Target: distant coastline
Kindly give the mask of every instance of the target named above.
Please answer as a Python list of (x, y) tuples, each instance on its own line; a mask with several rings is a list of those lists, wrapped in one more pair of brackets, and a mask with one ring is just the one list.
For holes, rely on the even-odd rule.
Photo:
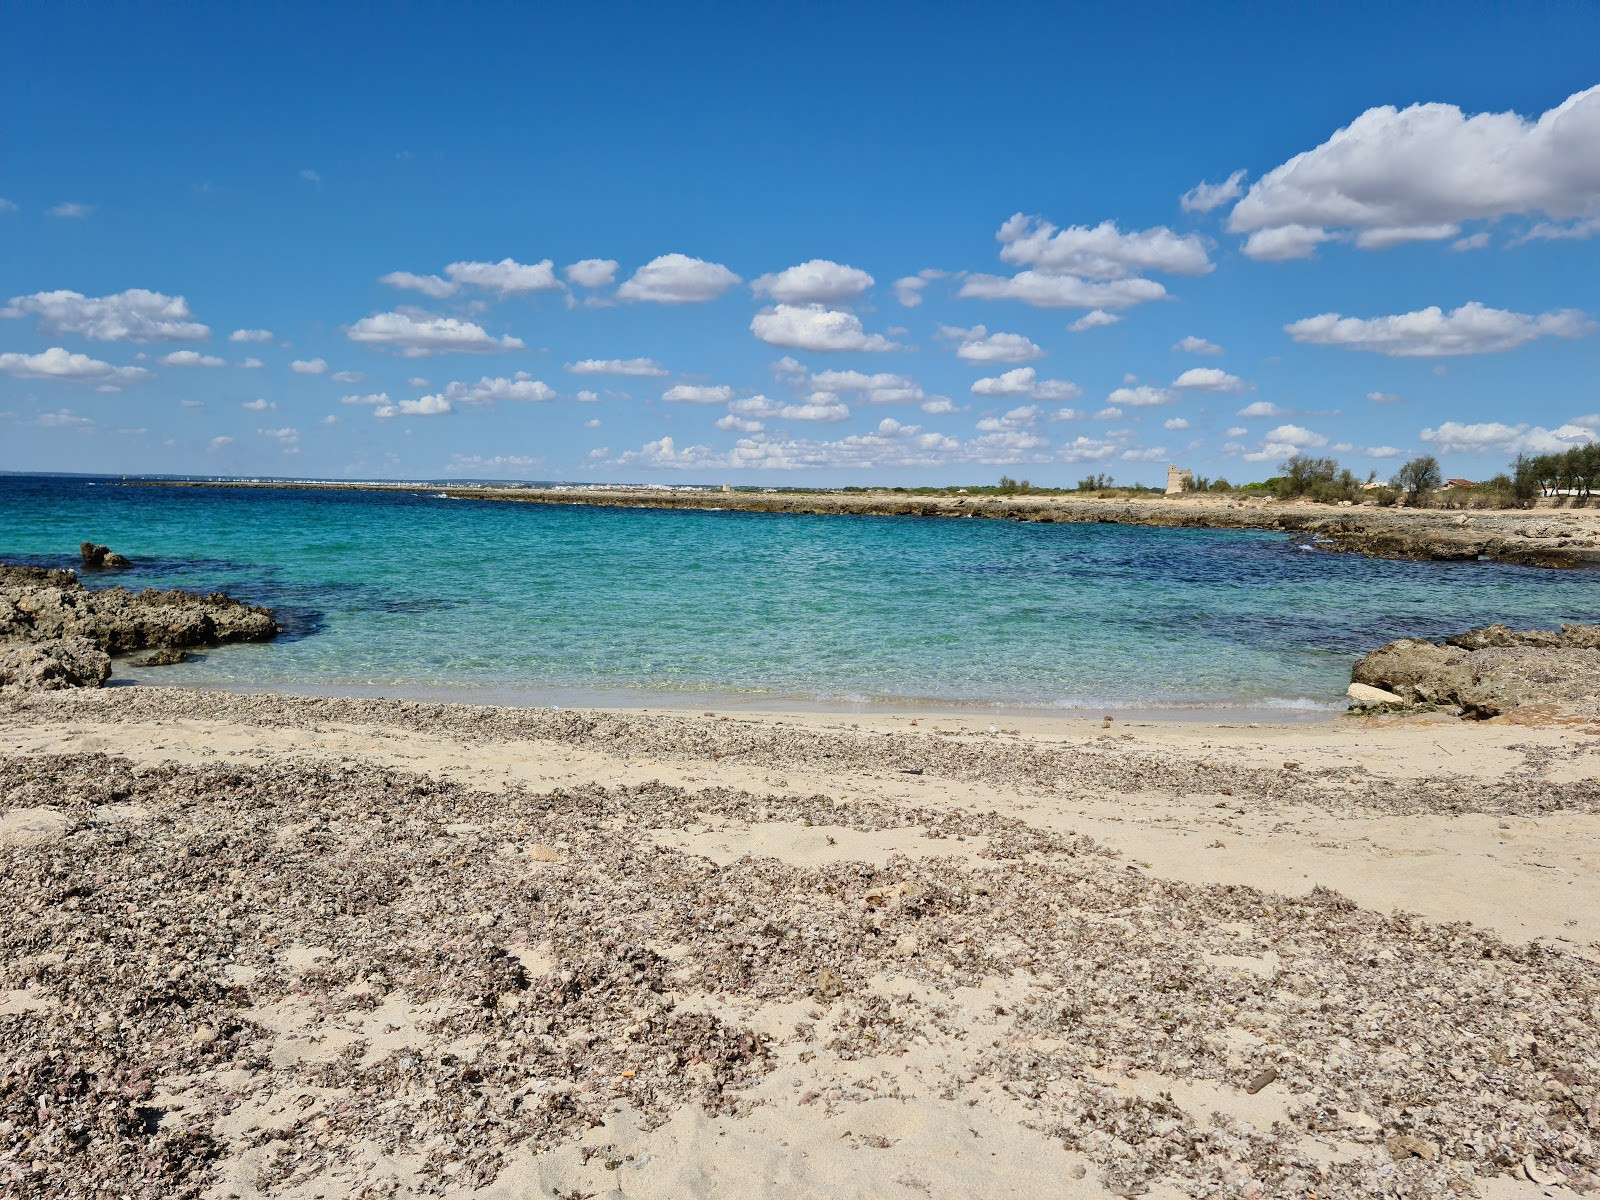
[(1489, 560), (1545, 568), (1600, 567), (1600, 510), (1541, 508), (1522, 510), (1460, 510), (1420, 508), (1345, 507), (1306, 501), (1281, 501), (1237, 495), (1208, 495), (1099, 498), (1079, 495), (910, 493), (889, 491), (761, 491), (563, 486), (480, 486), (406, 482), (128, 480), (124, 486), (315, 490), (424, 491), (465, 500), (684, 510), (718, 510), (789, 514), (1001, 519), (1045, 523), (1109, 523), (1140, 526), (1277, 531), (1314, 537), (1321, 548), (1382, 558), (1441, 561)]

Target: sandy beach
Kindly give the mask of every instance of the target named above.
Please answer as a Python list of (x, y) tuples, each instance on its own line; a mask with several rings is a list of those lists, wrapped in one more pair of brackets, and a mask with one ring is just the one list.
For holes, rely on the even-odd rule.
[(0, 1187), (24, 1196), (780, 1196), (1564, 1196), (1597, 1186), (1600, 1074), (1600, 718), (1546, 706), (1482, 722), (1437, 715), (1345, 718), (1300, 725), (1083, 719), (531, 710), (124, 687), (11, 695), (0, 701), (1, 1026)]

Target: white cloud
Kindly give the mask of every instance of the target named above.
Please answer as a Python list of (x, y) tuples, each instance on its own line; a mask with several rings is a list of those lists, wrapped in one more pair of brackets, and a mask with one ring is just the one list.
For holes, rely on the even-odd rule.
[(1085, 415), (1082, 411), (1068, 407), (1062, 407), (1049, 414), (1047, 420), (1056, 423), (1082, 419)]
[(1183, 431), (1191, 428), (1190, 424), (1186, 419), (1179, 417), (1167, 419), (1163, 424), (1163, 429), (1170, 431)]
[(390, 404), (390, 399), (387, 393), (378, 393), (363, 395), (348, 395), (341, 397), (340, 402), (342, 404), (355, 406), (359, 405), (374, 406), (381, 406)]
[(726, 403), (733, 399), (734, 391), (730, 385), (687, 385), (682, 384), (673, 386), (663, 393), (661, 399), (668, 402), (678, 402), (702, 404), (717, 404)]
[(62, 347), (52, 347), (38, 354), (0, 353), (0, 372), (17, 378), (87, 383), (108, 387), (145, 380), (151, 373), (140, 367), (118, 367), (82, 354), (70, 353)]
[(919, 275), (903, 277), (895, 281), (892, 286), (897, 300), (903, 307), (911, 308), (920, 306), (923, 301), (922, 293), (930, 280)]
[(276, 410), (276, 404), (263, 398), (258, 398), (254, 400), (241, 403), (241, 408), (247, 411), (260, 412), (272, 410)]
[(1123, 461), (1138, 462), (1160, 462), (1168, 460), (1169, 456), (1165, 447), (1130, 448), (1126, 450), (1119, 456)]
[(1260, 261), (1284, 261), (1310, 257), (1319, 245), (1333, 239), (1333, 235), (1320, 228), (1290, 224), (1257, 231), (1251, 234), (1244, 245), (1244, 252), (1248, 257)]
[[(557, 398), (558, 393), (542, 381), (534, 379), (526, 372), (519, 372), (513, 377), (484, 377), (475, 383), (451, 382), (438, 395), (421, 397), (425, 401), (443, 402), (445, 407), (436, 411), (448, 411), (452, 405), (483, 406), (502, 402), (547, 402)], [(409, 413), (404, 400), (399, 405), (401, 413)]]
[(1070, 332), (1081, 333), (1110, 326), (1120, 322), (1124, 319), (1119, 315), (1107, 312), (1100, 309), (1094, 309), (1069, 324), (1067, 328)]
[(232, 444), (234, 440), (231, 436), (221, 435), (211, 439), (208, 445), (208, 450), (212, 452), (218, 451)]
[(897, 349), (897, 344), (878, 334), (865, 334), (859, 318), (852, 313), (824, 308), (821, 304), (800, 306), (780, 304), (773, 308), (764, 309), (751, 320), (750, 329), (757, 338), (771, 345), (787, 348), (820, 352), (850, 351), (873, 352)]
[(1244, 437), (1248, 434), (1248, 430), (1244, 427), (1233, 427), (1225, 430), (1225, 436), (1232, 438)]
[(516, 455), (493, 456), (489, 457), (478, 455), (466, 456), (456, 453), (451, 455), (446, 471), (451, 474), (467, 471), (477, 471), (492, 470), (510, 476), (524, 475), (532, 468), (543, 465), (544, 460), (536, 457)]
[(563, 273), (569, 281), (580, 286), (593, 289), (611, 285), (620, 264), (616, 260), (606, 259), (582, 259), (563, 268)]
[(859, 300), (874, 283), (874, 277), (865, 271), (825, 259), (814, 259), (779, 272), (760, 276), (750, 284), (754, 295), (764, 295), (782, 304), (846, 304)]
[(47, 209), (47, 215), (55, 218), (70, 219), (87, 219), (95, 210), (95, 206), (76, 202), (67, 201), (59, 203)]
[(620, 286), (616, 294), (621, 300), (670, 304), (699, 303), (716, 299), (731, 287), (741, 282), (741, 278), (725, 266), (676, 253), (658, 257), (641, 267)]
[(32, 424), (42, 428), (68, 428), (87, 433), (95, 431), (100, 427), (91, 419), (77, 415), (72, 410), (64, 408), (56, 411), (40, 413)]
[(1245, 418), (1270, 418), (1289, 415), (1274, 403), (1269, 401), (1256, 401), (1238, 410), (1236, 415)]
[(811, 376), (811, 384), (820, 390), (833, 393), (843, 392), (860, 394), (864, 401), (871, 404), (919, 403), (925, 399), (925, 392), (910, 378), (890, 373), (868, 374), (856, 371), (825, 370)]
[(179, 350), (161, 357), (158, 361), (165, 365), (183, 367), (208, 367), (213, 368), (227, 366), (226, 360), (216, 356), (204, 355), (192, 350)]
[(446, 265), (445, 274), (456, 284), (473, 286), (492, 291), (503, 297), (523, 293), (561, 290), (562, 285), (555, 275), (552, 261), (547, 259), (535, 264), (522, 264), (510, 258), (506, 258), (496, 263), (484, 262), (457, 262)]
[(597, 418), (592, 418), (583, 422), (583, 428), (588, 429), (597, 429), (603, 427), (603, 421)]
[(200, 409), (206, 407), (205, 403), (201, 401), (190, 399), (180, 399), (178, 403), (181, 408), (190, 409)]
[(593, 403), (598, 402), (601, 398), (597, 392), (590, 390), (580, 390), (575, 397), (579, 402), (586, 403)]
[(1114, 406), (1108, 406), (1100, 410), (1094, 414), (1094, 419), (1099, 420), (1114, 420), (1121, 419), (1124, 415), (1124, 409)]
[(1124, 407), (1153, 407), (1168, 404), (1176, 398), (1170, 390), (1158, 388), (1147, 385), (1140, 385), (1115, 389), (1107, 397), (1109, 404)]
[(354, 384), (362, 382), (367, 378), (364, 373), (356, 371), (340, 371), (333, 373), (330, 377), (331, 381), (347, 384)]
[(668, 374), (668, 370), (653, 358), (634, 358), (624, 360), (614, 359), (608, 360), (588, 359), (566, 364), (564, 369), (570, 373), (584, 375), (608, 374), (645, 377), (660, 377)]
[(1080, 436), (1059, 448), (1058, 457), (1063, 462), (1074, 463), (1102, 461), (1115, 455), (1119, 448), (1117, 443)]
[(320, 175), (316, 170), (308, 168), (302, 168), (299, 172), (299, 177), (303, 180), (315, 184), (319, 184), (323, 181)]
[(1243, 169), (1231, 173), (1220, 185), (1202, 182), (1180, 197), (1180, 205), (1185, 212), (1209, 212), (1240, 197), (1244, 190), (1242, 186), (1246, 173)]
[(253, 357), (247, 357), (238, 364), (243, 369), (260, 369), (264, 368), (264, 363), (261, 359)]
[(284, 427), (276, 429), (257, 428), (256, 433), (260, 436), (268, 438), (276, 442), (286, 454), (299, 454), (299, 445), (300, 435), (298, 429), (291, 427)]
[(1185, 371), (1170, 385), (1174, 388), (1203, 391), (1213, 393), (1236, 393), (1252, 390), (1252, 385), (1238, 377), (1214, 367), (1195, 367)]
[(1456, 252), (1466, 252), (1486, 248), (1490, 243), (1490, 234), (1485, 230), (1463, 237), (1459, 238), (1452, 242), (1451, 249)]
[(1297, 343), (1366, 350), (1390, 356), (1427, 357), (1508, 351), (1544, 336), (1575, 338), (1591, 333), (1595, 325), (1577, 309), (1552, 311), (1537, 316), (1490, 308), (1473, 301), (1446, 314), (1437, 306), (1405, 314), (1362, 319), (1327, 313), (1288, 324), (1284, 328)]
[(271, 341), (274, 335), (270, 331), (263, 329), (238, 329), (229, 334), (228, 341), (235, 343), (259, 343)]
[(974, 273), (965, 280), (958, 294), (964, 298), (997, 299), (1014, 299), (1035, 307), (1103, 309), (1124, 308), (1165, 297), (1166, 289), (1158, 282), (1140, 277), (1102, 282), (1093, 282), (1071, 275), (1053, 275), (1028, 269), (1010, 277)]
[(1072, 382), (1060, 380), (1039, 380), (1033, 367), (1020, 367), (997, 376), (979, 379), (972, 384), (971, 391), (975, 394), (987, 396), (1025, 396), (1035, 399), (1053, 401), (1073, 399), (1082, 394), (1082, 388)]
[(1022, 334), (999, 332), (990, 335), (985, 326), (981, 324), (968, 329), (946, 326), (940, 326), (940, 333), (945, 337), (958, 342), (956, 354), (965, 361), (977, 363), (1023, 363), (1043, 357), (1046, 351)]
[(1385, 445), (1373, 447), (1361, 447), (1361, 452), (1369, 457), (1383, 459), (1399, 457), (1405, 452), (1400, 448)]
[(19, 211), (19, 206), (14, 202), (4, 197), (0, 197), (0, 214), (4, 214)]
[(1401, 402), (1403, 398), (1399, 395), (1377, 391), (1373, 391), (1366, 394), (1366, 399), (1371, 402), (1382, 404), (1392, 404)]
[(762, 432), (765, 428), (764, 422), (756, 420), (749, 420), (731, 413), (720, 418), (714, 423), (716, 428), (726, 431), (736, 432), (746, 434)]
[(327, 426), (335, 425), (339, 423), (339, 419), (336, 415), (328, 414), (321, 419), (320, 424)]
[(71, 291), (42, 292), (13, 298), (0, 313), (0, 318), (38, 317), (41, 334), (76, 334), (97, 341), (130, 341), (139, 342), (205, 340), (211, 336), (208, 326), (189, 319), (192, 315), (185, 299), (143, 289), (130, 289), (120, 293), (93, 298)]
[(1197, 276), (1212, 271), (1204, 239), (1197, 234), (1178, 235), (1165, 226), (1123, 233), (1114, 221), (1105, 221), (1095, 227), (1075, 226), (1059, 230), (1053, 224), (1017, 213), (1004, 223), (996, 236), (1002, 244), (1001, 260), (1030, 267), (1052, 275), (1080, 276), (1093, 279), (1121, 280), (1148, 270)]
[(1036, 425), (1041, 412), (1037, 405), (1028, 405), (1011, 409), (1002, 416), (985, 418), (976, 423), (976, 427), (980, 432), (998, 432), (1031, 428)]
[(374, 418), (387, 419), (397, 416), (429, 416), (444, 415), (454, 411), (451, 403), (443, 394), (427, 395), (414, 399), (402, 399), (395, 403), (380, 405), (374, 409)]
[(523, 349), (525, 343), (512, 336), (493, 337), (477, 324), (453, 318), (415, 316), (398, 312), (386, 312), (361, 319), (350, 328), (347, 335), (350, 340), (363, 344), (397, 348), (404, 357), (418, 357), (446, 353), (485, 353)]
[(1455, 105), (1435, 103), (1370, 108), (1319, 146), (1293, 157), (1258, 180), (1229, 214), (1228, 229), (1252, 235), (1245, 252), (1263, 258), (1261, 236), (1293, 228), (1302, 245), (1349, 232), (1367, 249), (1409, 241), (1453, 238), (1463, 222), (1538, 212), (1556, 220), (1591, 215), (1600, 201), (1600, 156), (1592, 151), (1600, 141), (1600, 88), (1578, 92), (1532, 122), (1513, 112), (1466, 115)]
[(1210, 356), (1218, 356), (1224, 353), (1221, 346), (1208, 340), (1192, 335), (1188, 335), (1173, 345), (1172, 350), (1176, 352), (1182, 352)]
[(848, 419), (850, 411), (837, 395), (824, 392), (814, 392), (804, 403), (784, 403), (759, 395), (732, 401), (729, 405), (731, 415), (749, 418), (765, 418), (810, 421), (835, 422)]
[(1267, 432), (1256, 450), (1243, 453), (1242, 457), (1249, 462), (1265, 462), (1280, 461), (1308, 450), (1328, 446), (1329, 439), (1324, 435), (1296, 425), (1285, 424)]
[(920, 406), (921, 411), (933, 415), (945, 415), (965, 411), (965, 409), (957, 406), (948, 398), (941, 396), (936, 396), (924, 401)]
[(436, 299), (452, 296), (459, 290), (459, 285), (436, 274), (420, 275), (405, 271), (395, 271), (381, 276), (379, 282), (398, 289), (414, 290)]
[(293, 360), (290, 364), (291, 371), (298, 374), (313, 375), (322, 375), (328, 372), (328, 363), (320, 357), (308, 360)]
[[(1600, 214), (1565, 224), (1538, 222), (1531, 227), (1512, 244), (1523, 244), (1530, 241), (1583, 240), (1600, 233)], [(1464, 238), (1452, 247), (1456, 249), (1478, 248), (1475, 238), (1483, 237), (1483, 245), (1487, 245), (1487, 234), (1476, 234), (1469, 238)], [(1474, 242), (1473, 246), (1466, 246), (1467, 242)]]
[(1558, 452), (1577, 446), (1600, 440), (1600, 433), (1584, 424), (1569, 423), (1553, 429), (1523, 424), (1512, 426), (1500, 423), (1478, 423), (1468, 424), (1448, 421), (1435, 428), (1424, 428), (1420, 434), (1421, 439), (1443, 453), (1485, 453), (1493, 451), (1509, 455), (1524, 453), (1540, 454)]

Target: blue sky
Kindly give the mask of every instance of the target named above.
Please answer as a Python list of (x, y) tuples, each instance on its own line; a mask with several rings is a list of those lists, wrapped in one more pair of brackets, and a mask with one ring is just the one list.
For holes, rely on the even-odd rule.
[(1487, 476), (1516, 454), (1600, 438), (1600, 9), (1592, 5), (1212, 9), (1161, 5), (1077, 13), (1064, 6), (815, 5), (768, 13), (753, 6), (178, 6), (7, 4), (0, 23), (0, 469), (813, 484), (987, 481), (1003, 472), (1067, 486), (1091, 472), (1156, 483), (1170, 461), (1239, 481), (1270, 475), (1288, 452), (1332, 454), (1363, 474), (1432, 451), (1451, 475)]

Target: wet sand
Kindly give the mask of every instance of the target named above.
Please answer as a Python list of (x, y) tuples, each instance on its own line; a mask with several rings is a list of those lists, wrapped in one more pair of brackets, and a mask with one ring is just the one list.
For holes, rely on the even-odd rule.
[(257, 1196), (1181, 1196), (1564, 1195), (1595, 1182), (1600, 1091), (1600, 717), (1537, 708), (1478, 723), (1433, 714), (1286, 725), (954, 715), (523, 710), (397, 701), (256, 696), (138, 687), (0, 698), (0, 1002), (0, 1186), (22, 1195)]

